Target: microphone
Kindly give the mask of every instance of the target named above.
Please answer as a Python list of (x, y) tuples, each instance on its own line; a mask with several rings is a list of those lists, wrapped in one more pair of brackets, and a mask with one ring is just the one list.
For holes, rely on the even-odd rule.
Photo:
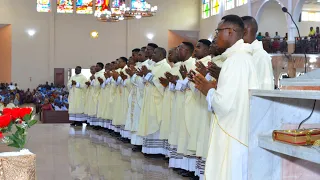
[[(282, 10), (283, 12), (288, 14), (290, 17), (295, 26), (296, 26), (298, 34), (300, 40), (302, 40), (300, 34), (299, 29), (297, 25), (293, 19), (292, 15), (289, 13), (286, 7), (283, 7)], [(310, 115), (305, 119), (299, 123), (298, 129), (300, 129), (301, 125), (305, 123), (312, 115), (313, 114), (316, 103), (316, 101), (315, 99), (312, 111)], [(305, 74), (307, 71), (307, 60), (305, 48), (303, 48), (304, 55), (305, 59)]]
[(285, 6), (284, 8), (283, 6), (282, 11), (286, 13), (287, 12), (287, 8)]
[[(290, 17), (296, 28), (298, 33), (299, 39), (302, 40), (301, 38), (299, 29), (291, 14), (289, 13), (286, 7), (282, 7), (282, 11), (285, 13), (287, 13)], [(307, 73), (307, 60), (305, 48), (303, 48), (303, 51), (305, 59), (305, 73)]]

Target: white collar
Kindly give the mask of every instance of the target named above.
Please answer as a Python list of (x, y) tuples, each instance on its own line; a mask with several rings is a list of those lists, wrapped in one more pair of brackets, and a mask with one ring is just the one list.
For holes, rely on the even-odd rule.
[(241, 39), (239, 40), (232, 46), (225, 51), (222, 55), (226, 57), (227, 58), (231, 56), (236, 52), (246, 52), (252, 54), (252, 48), (250, 44), (244, 43), (244, 41), (245, 40)]
[(154, 66), (158, 66), (163, 64), (168, 62), (166, 61), (168, 60), (164, 59), (154, 64)]
[(256, 40), (251, 43), (252, 50), (253, 48), (253, 53), (258, 52), (256, 51), (264, 50), (263, 47), (262, 41), (261, 41)]
[(179, 67), (181, 66), (182, 62), (180, 61), (176, 63), (174, 63), (172, 68)]

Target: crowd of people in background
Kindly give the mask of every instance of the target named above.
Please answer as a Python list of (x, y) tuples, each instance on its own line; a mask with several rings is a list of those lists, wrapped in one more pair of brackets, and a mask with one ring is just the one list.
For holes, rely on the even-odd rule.
[(36, 106), (36, 113), (38, 113), (42, 111), (67, 111), (68, 109), (68, 89), (63, 85), (59, 86), (55, 86), (52, 82), (50, 86), (48, 82), (45, 83), (47, 84), (40, 85), (34, 90), (33, 95), (33, 102)]
[(288, 33), (286, 33), (284, 37), (281, 37), (278, 32), (275, 32), (275, 35), (272, 39), (271, 36), (270, 37), (269, 32), (265, 32), (265, 34), (263, 37), (261, 32), (259, 32), (256, 38), (258, 40), (263, 42), (263, 46), (266, 52), (267, 51), (269, 53), (277, 53), (282, 52), (280, 53), (287, 52), (288, 50), (288, 46), (287, 42), (288, 38)]
[(6, 107), (11, 108), (18, 106), (24, 103), (25, 92), (18, 87), (17, 83), (15, 83), (15, 84), (11, 82), (10, 84), (8, 83), (0, 83), (0, 111), (2, 111), (2, 109)]
[(68, 89), (64, 85), (60, 86), (55, 86), (52, 82), (50, 86), (47, 81), (46, 84), (40, 85), (35, 89), (31, 91), (28, 87), (27, 91), (20, 89), (17, 83), (0, 83), (0, 112), (5, 108), (11, 108), (18, 107), (24, 104), (34, 104), (35, 106), (36, 113), (39, 113), (44, 110), (64, 111), (68, 111)]
[[(301, 38), (297, 37), (295, 37), (295, 49), (294, 53), (298, 54), (301, 53), (306, 53), (311, 54), (320, 53), (320, 31), (319, 27), (314, 28), (310, 26), (310, 30), (308, 35), (306, 36), (302, 36)], [(287, 44), (288, 37), (288, 33), (286, 33), (284, 37), (281, 37), (278, 32), (275, 32), (275, 36), (272, 38), (269, 34), (269, 32), (265, 32), (265, 33), (264, 37), (261, 32), (259, 32), (256, 37), (256, 39), (263, 42), (263, 46), (265, 50), (269, 53), (284, 53), (288, 52), (288, 42)]]
[(312, 27), (310, 27), (310, 30), (308, 36), (305, 36), (301, 37), (301, 39), (297, 37), (295, 41), (296, 46), (295, 47), (295, 53), (300, 53), (315, 54), (320, 53), (320, 32), (319, 27), (315, 27), (317, 28), (315, 29)]

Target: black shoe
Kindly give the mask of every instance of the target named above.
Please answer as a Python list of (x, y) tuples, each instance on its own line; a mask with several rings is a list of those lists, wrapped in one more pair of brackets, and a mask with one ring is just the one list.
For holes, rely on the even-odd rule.
[(122, 141), (124, 143), (130, 143), (130, 140), (126, 138), (122, 138), (121, 142)]
[(178, 174), (180, 175), (185, 172), (185, 170), (178, 168), (173, 168), (173, 172), (174, 171)]
[(81, 128), (83, 124), (82, 123), (82, 122), (78, 123), (75, 123), (75, 126), (80, 126)]
[(191, 179), (189, 180), (199, 180), (200, 179), (199, 176), (194, 176), (189, 178)]
[(69, 125), (74, 126), (77, 124), (74, 122)]
[(186, 177), (193, 177), (194, 176), (194, 172), (185, 171), (184, 173), (181, 173), (181, 176)]
[(134, 152), (141, 152), (142, 150), (142, 146), (133, 145), (135, 146), (132, 148), (133, 153)]
[(168, 161), (169, 161), (170, 158), (168, 157), (164, 157), (163, 160)]
[(120, 133), (114, 132), (113, 131), (110, 135), (114, 137), (121, 137)]
[(153, 159), (163, 158), (163, 155), (159, 154), (144, 154), (145, 158), (155, 158)]
[(93, 129), (96, 130), (100, 130), (100, 126), (94, 126)]

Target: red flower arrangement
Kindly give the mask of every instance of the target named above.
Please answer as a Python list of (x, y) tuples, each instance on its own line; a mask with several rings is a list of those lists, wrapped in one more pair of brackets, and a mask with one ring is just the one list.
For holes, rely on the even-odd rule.
[[(4, 142), (8, 144), (8, 146), (15, 147), (21, 149), (25, 147), (26, 141), (27, 129), (37, 123), (37, 120), (32, 119), (32, 113), (33, 109), (29, 107), (25, 107), (27, 108), (14, 108), (12, 109), (8, 108), (4, 108), (0, 117), (0, 137), (3, 141)], [(16, 130), (13, 134), (12, 130), (12, 126), (15, 125)], [(6, 136), (2, 135), (4, 134), (9, 134)]]

